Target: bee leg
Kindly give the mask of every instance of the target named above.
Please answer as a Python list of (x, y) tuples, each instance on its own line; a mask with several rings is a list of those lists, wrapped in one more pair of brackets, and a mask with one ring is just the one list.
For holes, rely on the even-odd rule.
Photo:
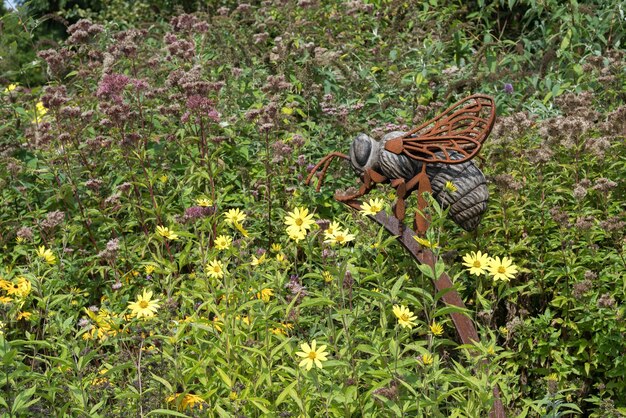
[(346, 195), (335, 193), (335, 199), (341, 202), (345, 202), (356, 199), (363, 196), (369, 192), (376, 184), (386, 182), (387, 178), (373, 170), (369, 168), (364, 171), (363, 178), (363, 182), (359, 189), (357, 193), (350, 195)]
[(396, 193), (397, 199), (393, 209), (395, 217), (400, 221), (404, 219), (406, 212), (406, 207), (405, 198), (407, 194), (407, 189), (406, 184), (404, 179), (400, 178), (401, 179), (394, 179), (391, 183), (392, 187), (396, 188)]
[(432, 193), (431, 184), (425, 170), (426, 165), (424, 165), (422, 171), (407, 183), (407, 189), (412, 190), (417, 186), (417, 191), (418, 209), (415, 215), (415, 229), (419, 236), (423, 236), (427, 231), (430, 221), (429, 216), (424, 212), (427, 206), (427, 202), (423, 195), (426, 192)]

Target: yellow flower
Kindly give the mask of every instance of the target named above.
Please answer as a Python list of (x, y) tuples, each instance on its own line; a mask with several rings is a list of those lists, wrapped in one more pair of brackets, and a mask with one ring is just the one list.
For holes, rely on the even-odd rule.
[(287, 262), (284, 254), (283, 253), (279, 253), (277, 254), (276, 255), (276, 260), (281, 263)]
[(21, 276), (16, 284), (12, 282), (4, 279), (0, 280), (0, 287), (6, 291), (8, 296), (26, 297), (30, 292), (31, 287), (30, 282), (22, 277)]
[(431, 325), (430, 326), (430, 330), (432, 334), (436, 336), (440, 336), (443, 334), (444, 330), (443, 326), (441, 324), (434, 321), (433, 321)]
[(458, 190), (456, 186), (454, 185), (452, 181), (447, 181), (444, 187), (445, 187), (446, 191), (451, 192), (449, 193), (454, 193)]
[(236, 222), (233, 224), (237, 230), (241, 232), (241, 233), (244, 237), (248, 237), (248, 232), (245, 228), (244, 229), (242, 224), (238, 222)]
[(438, 243), (433, 243), (427, 239), (416, 236), (412, 237), (423, 247), (434, 249), (438, 247)]
[(434, 362), (434, 358), (432, 354), (428, 353), (426, 353), (421, 356), (421, 360), (424, 365), (427, 366), (433, 363)]
[(378, 198), (374, 199), (370, 199), (369, 202), (363, 203), (360, 213), (365, 216), (369, 215), (373, 216), (377, 214), (378, 212), (382, 211), (384, 207), (384, 203), (382, 199)]
[(155, 268), (153, 265), (145, 265), (144, 267), (144, 271), (146, 275), (150, 275), (154, 272)]
[(20, 236), (16, 237), (16, 242), (17, 244), (21, 244), (25, 242), (26, 240), (22, 237), (18, 237)]
[(406, 327), (410, 329), (417, 324), (414, 322), (418, 317), (406, 307), (402, 305), (393, 305), (393, 313), (397, 318), (399, 323), (402, 327)]
[(512, 263), (512, 259), (505, 257), (501, 258), (497, 257), (492, 258), (489, 264), (488, 271), (489, 275), (491, 275), (494, 281), (500, 280), (507, 281), (514, 277), (517, 272), (517, 266)]
[(32, 312), (22, 311), (20, 312), (19, 312), (16, 318), (18, 321), (22, 319), (28, 320), (32, 316)]
[(142, 295), (137, 295), (137, 302), (129, 302), (128, 307), (132, 311), (130, 315), (136, 316), (138, 319), (142, 317), (147, 318), (154, 317), (156, 313), (160, 306), (156, 303), (160, 300), (151, 300), (153, 292), (146, 289), (144, 289)]
[(162, 226), (158, 225), (156, 229), (157, 234), (163, 237), (168, 240), (176, 240), (179, 236), (167, 227)]
[(18, 85), (19, 84), (12, 83), (7, 86), (4, 91), (5, 93), (9, 93), (16, 89)]
[(241, 320), (244, 323), (249, 326), (250, 324), (250, 317), (247, 315), (241, 316), (237, 315), (236, 318), (237, 320)]
[(252, 257), (251, 266), (255, 267), (264, 263), (266, 259), (266, 253), (262, 253), (264, 254), (261, 257), (257, 258), (257, 257), (253, 255)]
[(332, 239), (336, 231), (340, 230), (341, 228), (338, 222), (334, 221), (332, 221), (329, 225), (324, 231), (325, 240), (326, 239)]
[(172, 403), (176, 403), (180, 412), (188, 408), (192, 409), (196, 408), (202, 411), (204, 406), (205, 402), (200, 396), (194, 394), (188, 393), (183, 395), (182, 393), (175, 393), (167, 398), (165, 402)]
[(168, 178), (168, 176), (166, 175), (162, 175), (159, 177), (159, 181), (164, 184), (165, 183), (167, 182)]
[(290, 229), (298, 230), (304, 234), (311, 229), (314, 223), (313, 219), (313, 215), (308, 213), (308, 209), (301, 207), (296, 207), (293, 211), (288, 213), (284, 220), (285, 224), (289, 227), (287, 228)]
[(355, 239), (355, 234), (350, 234), (347, 230), (337, 229), (332, 235), (332, 237), (328, 237), (324, 242), (332, 245), (337, 244), (345, 245), (346, 243)]
[(35, 110), (34, 117), (32, 121), (32, 123), (36, 124), (37, 123), (47, 114), (48, 110), (40, 100), (36, 105)]
[(322, 361), (326, 361), (328, 353), (325, 350), (327, 346), (323, 345), (316, 349), (316, 340), (312, 340), (310, 347), (306, 342), (302, 343), (300, 347), (302, 351), (296, 353), (298, 356), (303, 358), (299, 364), (300, 367), (304, 367), (307, 371), (311, 369), (314, 364), (317, 368), (323, 369)]
[(327, 271), (324, 271), (322, 274), (322, 276), (325, 282), (328, 283), (332, 281), (333, 279), (333, 277), (331, 273)]
[(55, 256), (50, 249), (46, 249), (45, 246), (40, 246), (37, 251), (37, 255), (44, 260), (47, 264), (52, 265), (56, 264), (56, 258)]
[(271, 332), (276, 335), (280, 335), (287, 336), (289, 332), (289, 331), (293, 329), (293, 324), (281, 322), (279, 327), (277, 327), (270, 329), (270, 333)]
[(213, 202), (211, 199), (205, 198), (196, 198), (195, 201), (198, 206), (205, 207), (209, 207), (213, 206)]
[(487, 271), (490, 260), (489, 256), (485, 253), (484, 255), (481, 251), (476, 252), (472, 251), (471, 253), (466, 254), (463, 258), (464, 263), (462, 264), (469, 269), (470, 274), (473, 274), (479, 276)]
[(231, 246), (233, 239), (229, 236), (224, 235), (220, 235), (218, 236), (217, 236), (214, 242), (215, 248), (218, 250), (223, 250), (227, 249)]
[(305, 237), (305, 232), (304, 232), (298, 228), (294, 228), (291, 227), (287, 228), (287, 233), (290, 239), (291, 239), (297, 242), (304, 239)]
[(211, 322), (211, 324), (218, 332), (222, 332), (223, 321), (221, 321), (219, 317), (217, 315), (215, 316), (214, 316)]
[(500, 328), (498, 329), (500, 333), (504, 336), (508, 335), (509, 330), (508, 329), (508, 328), (504, 326), (500, 326), (502, 327), (498, 327)]
[(282, 248), (281, 244), (275, 243), (271, 245), (271, 251), (274, 252), (279, 253), (282, 249)]
[(269, 302), (271, 298), (274, 294), (273, 290), (270, 288), (265, 288), (256, 294), (257, 298), (262, 300), (267, 303), (268, 302)]
[(210, 262), (206, 264), (205, 269), (207, 273), (211, 278), (220, 279), (224, 277), (225, 269), (223, 264), (220, 260), (216, 259), (215, 259)]
[(552, 373), (546, 377), (546, 380), (548, 380), (556, 382), (559, 380), (558, 377), (557, 373)]
[(232, 209), (228, 210), (225, 214), (226, 222), (232, 225), (237, 224), (241, 224), (245, 221), (246, 217), (246, 216), (240, 209), (236, 208), (237, 209)]
[(238, 395), (236, 391), (231, 391), (229, 395), (229, 400), (234, 401), (236, 401), (238, 399)]
[(5, 304), (11, 303), (13, 299), (7, 296), (0, 296), (0, 303)]

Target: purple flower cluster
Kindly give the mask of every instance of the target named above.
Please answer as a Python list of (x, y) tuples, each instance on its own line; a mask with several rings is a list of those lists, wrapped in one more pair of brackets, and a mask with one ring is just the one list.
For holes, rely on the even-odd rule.
[(174, 17), (170, 20), (170, 24), (175, 32), (200, 33), (204, 33), (208, 32), (209, 26), (207, 22), (201, 20), (197, 17), (193, 15), (189, 14), (184, 14)]
[(189, 223), (194, 222), (199, 219), (205, 218), (214, 214), (216, 209), (215, 206), (204, 207), (202, 206), (193, 206), (186, 209), (184, 214), (180, 220), (183, 223)]
[(69, 101), (67, 94), (67, 89), (63, 84), (58, 86), (47, 86), (44, 88), (44, 92), (41, 98), (42, 102), (46, 108), (51, 109), (57, 108)]
[(175, 34), (171, 33), (167, 33), (164, 37), (165, 46), (170, 55), (182, 59), (186, 60), (190, 60), (194, 57), (195, 53), (195, 45), (192, 41), (184, 39), (179, 39)]
[(77, 22), (69, 27), (67, 31), (71, 35), (67, 40), (68, 45), (73, 45), (87, 43), (90, 37), (94, 36), (102, 32), (105, 28), (101, 25), (92, 23), (89, 19), (82, 19)]

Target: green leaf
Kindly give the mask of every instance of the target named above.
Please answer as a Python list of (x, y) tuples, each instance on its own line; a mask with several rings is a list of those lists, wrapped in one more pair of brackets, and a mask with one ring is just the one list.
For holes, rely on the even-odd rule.
[(179, 417), (186, 418), (190, 418), (189, 416), (179, 412), (171, 410), (163, 409), (155, 409), (148, 412), (145, 416), (147, 417), (157, 415), (163, 415)]
[(283, 389), (276, 399), (275, 404), (275, 406), (279, 406), (290, 393), (298, 382), (299, 381), (295, 380)]
[(224, 382), (229, 389), (233, 387), (232, 382), (232, 381), (228, 375), (219, 367), (216, 366), (216, 370), (218, 373), (223, 382)]

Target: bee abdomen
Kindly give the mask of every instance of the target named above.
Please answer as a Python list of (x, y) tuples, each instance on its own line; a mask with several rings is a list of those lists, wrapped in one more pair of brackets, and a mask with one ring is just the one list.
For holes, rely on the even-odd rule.
[[(430, 178), (434, 198), (445, 208), (449, 208), (449, 215), (453, 221), (466, 230), (470, 231), (476, 228), (487, 209), (489, 194), (484, 175), (472, 161), (460, 164), (452, 165), (439, 164), (435, 165), (431, 171), (427, 166), (427, 172)], [(457, 191), (452, 192), (445, 186), (449, 181)]]

